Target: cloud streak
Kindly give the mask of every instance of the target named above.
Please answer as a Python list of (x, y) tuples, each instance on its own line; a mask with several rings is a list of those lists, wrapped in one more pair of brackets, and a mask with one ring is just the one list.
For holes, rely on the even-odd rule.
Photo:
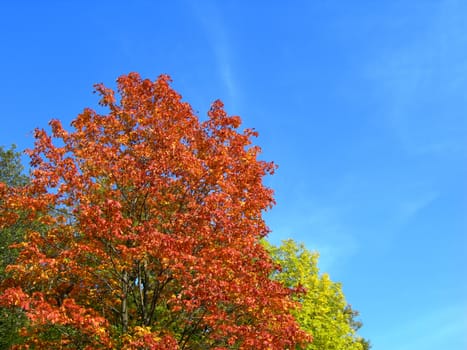
[(295, 202), (292, 213), (280, 206), (274, 209), (272, 215), (268, 214), (266, 220), (269, 223), (273, 233), (270, 238), (276, 245), (282, 240), (292, 237), (304, 243), (308, 249), (318, 251), (320, 255), (320, 269), (326, 272), (335, 273), (353, 256), (359, 252), (359, 243), (355, 234), (351, 226), (346, 223), (345, 217), (348, 209), (346, 205), (338, 205), (335, 203), (326, 203), (316, 198), (303, 198), (299, 197), (289, 199), (289, 202)]
[(234, 78), (234, 74), (232, 66), (232, 51), (229, 38), (226, 27), (223, 23), (223, 16), (216, 3), (207, 1), (209, 2), (190, 2), (193, 13), (203, 28), (214, 55), (216, 63), (216, 70), (225, 89), (228, 95), (228, 99), (233, 103), (238, 103), (239, 97), (237, 83)]
[(398, 210), (399, 222), (404, 223), (410, 220), (428, 206), (439, 197), (438, 192), (430, 191), (401, 201)]

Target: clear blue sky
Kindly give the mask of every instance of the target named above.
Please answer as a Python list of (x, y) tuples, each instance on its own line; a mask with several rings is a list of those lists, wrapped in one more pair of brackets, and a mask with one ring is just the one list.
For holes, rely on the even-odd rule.
[(153, 79), (163, 72), (172, 75), (174, 86), (203, 116), (213, 99), (222, 98), (229, 113), (242, 116), (246, 127), (255, 127), (260, 133), (257, 143), (264, 149), (264, 159), (273, 160), (281, 167), (267, 182), (276, 192), (277, 206), (266, 215), (273, 243), (291, 237), (321, 252), (321, 269), (343, 284), (348, 301), (361, 312), (364, 325), (361, 334), (371, 339), (375, 350), (467, 350), (467, 42), (467, 1), (394, 0), (390, 1), (94, 1), (30, 1), (2, 1), (0, 7), (0, 64), (2, 68), (0, 90), (0, 145), (16, 143), (21, 150), (32, 145), (31, 131), (38, 126), (45, 127), (51, 118), (59, 118), (67, 125), (85, 106), (97, 106), (92, 84), (100, 81), (112, 86), (119, 75), (133, 71)]

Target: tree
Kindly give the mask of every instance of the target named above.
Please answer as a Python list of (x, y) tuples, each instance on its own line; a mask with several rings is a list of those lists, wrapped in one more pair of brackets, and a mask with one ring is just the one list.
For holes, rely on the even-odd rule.
[(170, 86), (168, 76), (162, 76), (153, 82), (132, 73), (118, 79), (117, 93), (101, 84), (95, 86), (108, 113), (103, 115), (87, 108), (72, 122), (73, 132), (66, 131), (58, 120), (51, 121), (52, 135), (41, 129), (35, 131), (36, 145), (30, 152), (32, 170), (30, 183), (20, 191), (11, 192), (3, 184), (0, 190), (7, 199), (0, 208), (0, 226), (5, 227), (16, 223), (15, 210), (24, 210), (31, 221), (40, 222), (45, 229), (27, 231), (26, 240), (16, 246), (20, 251), (18, 260), (7, 268), (14, 278), (3, 284), (0, 302), (3, 306), (21, 308), (26, 314), (30, 323), (21, 330), (27, 343), (38, 348), (97, 349), (102, 348), (149, 349), (291, 349), (310, 340), (300, 328), (289, 311), (297, 305), (291, 298), (292, 291), (269, 277), (275, 266), (260, 241), (269, 233), (261, 214), (273, 204), (273, 192), (262, 184), (262, 177), (274, 172), (275, 164), (257, 160), (260, 148), (250, 143), (256, 132), (249, 129), (239, 132), (240, 118), (227, 115), (220, 101), (214, 102), (205, 121), (199, 121), (192, 110)]
[[(0, 145), (0, 183), (3, 183), (3, 186), (7, 186), (13, 188), (24, 186), (27, 182), (27, 177), (23, 173), (23, 167), (20, 158), (20, 153), (15, 151), (16, 147), (13, 145), (7, 151)], [(18, 226), (0, 230), (0, 279), (5, 279), (5, 267), (10, 264), (15, 260), (16, 256), (15, 250), (9, 248), (10, 244), (17, 243), (22, 240), (23, 230)], [(0, 199), (0, 203), (3, 202), (3, 195)]]
[(21, 158), (20, 160), (21, 153), (16, 151), (16, 146), (12, 145), (7, 151), (3, 146), (0, 146), (0, 182), (2, 182), (9, 186), (13, 186), (16, 187), (25, 185), (27, 181), (27, 177), (23, 173), (24, 168), (21, 163)]
[[(0, 145), (0, 183), (11, 188), (17, 188), (23, 186), (27, 183), (27, 178), (23, 173), (23, 168), (20, 158), (20, 153), (16, 152), (16, 148), (13, 144), (8, 150)], [(22, 242), (24, 233), (24, 222), (18, 219), (22, 216), (18, 216), (16, 224), (6, 228), (0, 228), (0, 282), (5, 280), (7, 276), (5, 269), (7, 265), (14, 263), (17, 256), (17, 250), (9, 248), (12, 244)], [(14, 344), (20, 342), (18, 331), (25, 323), (25, 316), (22, 310), (0, 307), (0, 348), (5, 349), (10, 347)], [(4, 196), (0, 196), (0, 203), (4, 201)]]
[(355, 318), (359, 315), (346, 301), (340, 284), (331, 281), (328, 274), (320, 274), (318, 267), (318, 253), (307, 250), (303, 244), (298, 244), (292, 240), (286, 240), (279, 246), (274, 246), (266, 242), (265, 244), (273, 259), (281, 267), (272, 274), (273, 279), (279, 281), (289, 288), (300, 288), (303, 292), (295, 296), (296, 300), (301, 303), (301, 308), (292, 311), (294, 316), (302, 328), (313, 336), (313, 342), (306, 347), (306, 349), (315, 350), (367, 350), (371, 347), (368, 341), (357, 335), (357, 330), (363, 325)]

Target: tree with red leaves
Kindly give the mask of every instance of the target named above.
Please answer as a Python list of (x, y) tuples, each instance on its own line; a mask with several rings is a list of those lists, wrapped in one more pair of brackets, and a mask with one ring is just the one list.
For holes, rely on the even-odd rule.
[(28, 230), (24, 242), (15, 246), (21, 251), (16, 262), (7, 268), (11, 277), (2, 283), (0, 301), (2, 306), (23, 309), (29, 321), (20, 333), (25, 340), (23, 347), (89, 349), (109, 348), (132, 349), (291, 349), (310, 340), (308, 335), (300, 329), (290, 312), (296, 305), (289, 294), (294, 292), (269, 278), (275, 267), (260, 240), (269, 233), (261, 214), (274, 203), (272, 190), (263, 185), (263, 176), (274, 173), (274, 164), (258, 160), (259, 148), (250, 142), (257, 133), (250, 129), (239, 132), (240, 118), (227, 115), (220, 101), (214, 102), (205, 121), (200, 121), (192, 110), (170, 86), (168, 76), (161, 76), (154, 82), (133, 73), (118, 79), (118, 93), (100, 84), (95, 87), (108, 114), (99, 114), (87, 108), (72, 122), (73, 132), (66, 131), (58, 120), (51, 121), (52, 135), (43, 130), (35, 130), (36, 145), (30, 152), (32, 170), (30, 182), (23, 188), (12, 188), (0, 183), (0, 228), (15, 224), (17, 211), (26, 212), (29, 221), (41, 224), (41, 230)]

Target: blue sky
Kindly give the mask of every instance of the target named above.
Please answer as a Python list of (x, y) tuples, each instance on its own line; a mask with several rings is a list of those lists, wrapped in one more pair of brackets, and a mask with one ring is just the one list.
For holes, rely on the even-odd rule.
[(60, 118), (66, 125), (86, 106), (96, 107), (92, 85), (100, 81), (112, 86), (119, 75), (134, 71), (152, 79), (165, 72), (173, 77), (173, 85), (202, 117), (214, 99), (223, 100), (229, 113), (241, 116), (246, 127), (255, 127), (260, 133), (257, 143), (263, 148), (263, 157), (280, 165), (276, 174), (265, 181), (276, 190), (277, 206), (266, 215), (273, 243), (291, 237), (321, 252), (320, 268), (342, 283), (348, 300), (361, 314), (364, 326), (360, 333), (371, 340), (375, 350), (462, 350), (467, 348), (467, 182), (467, 1), (430, 1), (241, 1), (22, 1), (0, 3), (0, 34), (2, 77), (0, 88), (1, 121), (0, 145), (16, 143), (21, 150), (32, 146), (32, 129), (45, 126), (51, 118)]

